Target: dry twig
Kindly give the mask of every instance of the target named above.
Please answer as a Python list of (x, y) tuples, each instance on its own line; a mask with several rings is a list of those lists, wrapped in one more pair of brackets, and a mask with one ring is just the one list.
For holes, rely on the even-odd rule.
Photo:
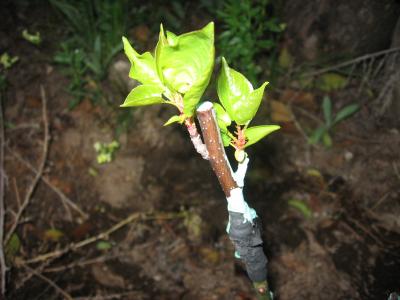
[(64, 248), (40, 255), (34, 258), (23, 261), (17, 263), (28, 264), (36, 263), (61, 256), (71, 251), (75, 251), (83, 247), (93, 243), (99, 240), (108, 239), (111, 234), (116, 231), (128, 224), (138, 220), (151, 220), (155, 219), (160, 220), (164, 220), (184, 217), (185, 213), (181, 212), (182, 213), (134, 213), (129, 216), (123, 220), (119, 222), (107, 230), (95, 236), (88, 238), (77, 243), (72, 243)]
[[(58, 188), (51, 183), (50, 180), (43, 176), (41, 176), (41, 180), (52, 190), (58, 195), (62, 202), (66, 204), (78, 213), (79, 213), (84, 220), (88, 219), (89, 217), (77, 204), (70, 199)], [(29, 169), (36, 174), (39, 172), (27, 161), (24, 158), (7, 147), (7, 149), (9, 152)]]
[(339, 69), (359, 63), (369, 59), (374, 59), (377, 57), (400, 51), (400, 47), (396, 47), (398, 48), (392, 48), (372, 53), (368, 54), (340, 63), (336, 65), (324, 68), (311, 72), (307, 73), (302, 76), (306, 77), (311, 77), (315, 76), (320, 75), (327, 72)]
[(71, 300), (73, 300), (72, 296), (62, 289), (53, 281), (47, 277), (41, 274), (35, 270), (31, 268), (27, 265), (23, 264), (22, 266), (39, 278), (46, 282), (54, 288), (58, 293), (62, 295), (64, 299)]
[[(35, 274), (32, 272), (27, 272), (27, 274), (15, 283), (15, 290), (18, 290), (24, 286)], [(54, 259), (50, 259), (43, 263), (34, 270), (38, 273), (43, 273), (43, 271), (46, 267), (50, 266)]]
[(99, 263), (103, 263), (107, 261), (116, 258), (118, 258), (129, 255), (127, 254), (118, 253), (116, 254), (111, 254), (107, 253), (107, 254), (95, 257), (90, 259), (84, 260), (73, 261), (73, 262), (66, 265), (63, 265), (55, 267), (47, 268), (43, 270), (43, 273), (55, 273), (64, 271), (77, 267), (83, 267), (94, 264)]
[[(100, 295), (84, 297), (78, 297), (74, 299), (77, 300), (101, 300), (120, 299), (125, 299), (126, 296), (135, 296), (135, 299), (142, 299), (142, 293), (138, 291), (128, 291), (126, 292), (118, 293), (106, 295)], [(130, 298), (128, 299), (132, 299), (134, 298)]]
[(47, 157), (50, 138), (49, 133), (49, 127), (47, 115), (47, 100), (43, 86), (41, 86), (40, 91), (41, 91), (42, 105), (42, 115), (44, 126), (44, 136), (42, 156), (40, 162), (37, 174), (28, 189), (23, 202), (20, 207), (16, 215), (15, 220), (7, 234), (3, 243), (7, 244), (7, 243), (17, 227), (20, 219), (25, 210), (28, 205), (42, 175), (46, 161)]

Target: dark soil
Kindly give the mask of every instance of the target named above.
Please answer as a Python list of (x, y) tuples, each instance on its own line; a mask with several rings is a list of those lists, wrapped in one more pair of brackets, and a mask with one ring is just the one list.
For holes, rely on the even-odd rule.
[[(87, 99), (72, 111), (67, 108), (71, 97), (65, 89), (67, 80), (52, 60), (56, 47), (58, 31), (55, 18), (48, 16), (40, 8), (19, 11), (8, 2), (1, 10), (0, 50), (20, 57), (19, 62), (7, 71), (8, 86), (3, 103), (5, 119), (5, 169), (7, 176), (5, 201), (7, 206), (6, 233), (13, 222), (12, 211), (16, 211), (35, 175), (17, 156), (37, 168), (42, 154), (44, 129), (40, 85), (46, 90), (51, 141), (43, 177), (75, 203), (89, 218), (83, 216), (69, 206), (44, 182), (40, 181), (16, 232), (20, 240), (17, 250), (8, 256), (8, 299), (63, 299), (60, 291), (38, 274), (42, 274), (75, 299), (255, 299), (252, 287), (240, 262), (235, 260), (232, 246), (225, 232), (227, 214), (224, 196), (209, 165), (195, 153), (186, 132), (177, 126), (161, 127), (173, 111), (163, 107), (146, 107), (135, 110), (131, 127), (119, 137), (120, 147), (111, 164), (97, 165), (93, 143), (110, 142), (115, 138), (116, 108), (123, 100), (115, 96), (114, 107), (93, 104)], [(390, 293), (400, 290), (400, 167), (399, 158), (400, 136), (398, 129), (375, 126), (368, 107), (362, 107), (360, 112), (337, 127), (332, 148), (311, 147), (290, 121), (284, 125), (282, 130), (249, 149), (250, 163), (245, 193), (263, 221), (265, 248), (269, 261), (269, 279), (277, 299), (387, 299)], [(24, 267), (24, 261), (86, 239), (105, 231), (134, 212), (151, 213), (152, 219), (130, 222), (108, 237), (105, 250), (97, 241), (53, 259), (45, 259)], [(41, 46), (33, 46), (19, 36), (25, 27), (40, 31), (45, 39)], [(350, 89), (337, 96), (336, 108), (355, 100)], [(310, 217), (290, 205), (289, 200), (301, 201), (311, 212)], [(298, 122), (308, 127), (309, 120), (299, 118)], [(265, 119), (269, 113), (260, 112), (259, 120)], [(169, 219), (162, 218), (165, 212), (174, 213)], [(281, 93), (267, 96), (280, 100)], [(316, 93), (313, 101), (320, 103), (320, 95)], [(319, 114), (318, 110), (310, 110), (311, 114)]]

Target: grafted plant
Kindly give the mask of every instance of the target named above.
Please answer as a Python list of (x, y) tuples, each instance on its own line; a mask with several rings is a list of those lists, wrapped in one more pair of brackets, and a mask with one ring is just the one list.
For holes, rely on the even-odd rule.
[[(126, 38), (123, 38), (125, 52), (131, 63), (129, 76), (142, 83), (130, 92), (121, 107), (129, 107), (159, 104), (168, 104), (176, 107), (179, 113), (171, 117), (165, 124), (180, 123), (186, 127), (194, 147), (203, 158), (209, 161), (226, 196), (229, 215), (227, 231), (235, 246), (236, 251), (235, 255), (243, 260), (248, 274), (257, 290), (259, 296), (266, 299), (271, 299), (267, 281), (266, 258), (262, 248), (262, 241), (258, 219), (255, 210), (249, 207), (243, 196), (244, 179), (249, 160), (245, 149), (280, 127), (276, 125), (264, 125), (249, 127), (249, 124), (254, 117), (260, 105), (267, 82), (263, 83), (260, 88), (254, 89), (251, 83), (240, 73), (230, 68), (224, 58), (222, 59), (222, 67), (217, 80), (217, 92), (221, 104), (213, 102), (199, 102), (209, 82), (214, 66), (214, 24), (211, 22), (202, 29), (177, 36), (173, 33), (160, 28), (159, 39), (153, 55), (149, 51), (141, 54), (135, 51)], [(231, 147), (235, 148), (235, 157), (238, 163), (237, 172), (233, 172), (223, 147)], [(202, 133), (201, 137), (194, 120), (195, 115), (198, 118)]]

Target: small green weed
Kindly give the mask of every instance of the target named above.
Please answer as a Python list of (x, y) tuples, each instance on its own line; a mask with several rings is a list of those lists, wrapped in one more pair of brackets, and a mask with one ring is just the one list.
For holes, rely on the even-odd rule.
[(222, 8), (217, 11), (217, 16), (220, 21), (223, 31), (220, 35), (217, 45), (222, 55), (231, 62), (232, 66), (245, 73), (248, 78), (251, 82), (258, 82), (259, 76), (262, 71), (262, 67), (257, 62), (259, 54), (267, 54), (271, 55), (277, 47), (277, 41), (281, 32), (284, 30), (284, 25), (279, 22), (278, 18), (272, 15), (273, 8), (270, 0), (260, 0), (256, 1), (248, 0), (229, 0), (224, 3)]
[(321, 142), (327, 147), (331, 147), (332, 143), (331, 132), (336, 125), (345, 119), (349, 117), (355, 113), (359, 110), (359, 104), (352, 104), (348, 105), (342, 108), (334, 117), (332, 111), (332, 105), (330, 97), (324, 96), (322, 107), (324, 116), (324, 124), (313, 131), (313, 132), (309, 138), (309, 144), (317, 144)]
[(115, 151), (119, 148), (120, 144), (115, 140), (110, 143), (103, 143), (97, 142), (94, 144), (94, 148), (97, 154), (97, 162), (100, 164), (110, 163), (113, 160)]
[(55, 62), (63, 66), (65, 75), (70, 79), (70, 83), (67, 88), (73, 99), (69, 104), (70, 109), (74, 108), (83, 98), (87, 97), (94, 102), (105, 100), (100, 85), (100, 81), (104, 79), (107, 74), (109, 65), (114, 57), (122, 49), (120, 38), (126, 31), (127, 18), (126, 1), (121, 1), (101, 0), (97, 1), (87, 0), (74, 0), (70, 1), (66, 0), (49, 0), (52, 5), (63, 15), (69, 35), (65, 42), (61, 43), (60, 49), (56, 54), (54, 58)]
[(4, 69), (8, 69), (12, 67), (17, 61), (18, 63), (19, 57), (17, 56), (11, 56), (6, 52), (0, 56), (0, 65), (2, 65)]
[(22, 32), (22, 37), (29, 42), (35, 45), (39, 45), (42, 41), (41, 37), (40, 32), (37, 32), (33, 34), (29, 33), (27, 29), (24, 29)]
[(63, 0), (50, 0), (50, 3), (65, 17), (67, 28), (70, 34), (68, 41), (75, 49), (79, 49), (82, 53), (87, 70), (91, 72), (97, 80), (103, 79), (107, 73), (108, 67), (112, 59), (122, 48), (120, 41), (120, 37), (125, 33), (127, 16), (125, 1), (98, 0), (100, 1), (83, 0), (79, 1), (75, 0), (71, 1)]
[(69, 104), (70, 109), (74, 108), (83, 98), (87, 93), (85, 90), (85, 86), (87, 82), (85, 76), (87, 68), (84, 62), (84, 55), (81, 49), (77, 49), (72, 47), (71, 43), (65, 42), (61, 44), (61, 50), (56, 54), (54, 58), (55, 62), (63, 66), (64, 68), (63, 70), (65, 75), (70, 79), (70, 83), (68, 84), (67, 89), (73, 97)]

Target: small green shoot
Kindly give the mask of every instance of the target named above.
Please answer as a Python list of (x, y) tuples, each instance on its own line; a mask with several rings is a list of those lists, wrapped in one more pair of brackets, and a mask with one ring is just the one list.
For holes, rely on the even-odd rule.
[[(239, 162), (242, 159), (241, 150), (249, 146), (254, 144), (269, 134), (279, 129), (279, 125), (264, 125), (247, 127), (257, 112), (263, 98), (264, 90), (269, 82), (264, 82), (258, 89), (254, 89), (252, 85), (248, 79), (240, 73), (229, 67), (225, 59), (226, 58), (222, 58), (222, 67), (217, 82), (217, 92), (222, 106), (218, 104), (214, 104), (217, 116), (218, 123), (220, 128), (224, 146), (233, 146), (237, 151), (235, 157)], [(233, 134), (228, 128), (233, 120), (236, 124), (236, 130)]]
[(313, 216), (312, 211), (310, 208), (304, 201), (295, 199), (292, 199), (288, 201), (288, 203), (289, 205), (299, 211), (306, 219), (309, 219)]
[(21, 245), (21, 241), (19, 237), (16, 233), (13, 233), (10, 238), (8, 242), (5, 246), (4, 253), (5, 251), (6, 260), (9, 262), (11, 262), (18, 253), (20, 251)]
[[(66, 89), (73, 97), (68, 106), (70, 110), (74, 108), (84, 99), (84, 97), (92, 95), (96, 93), (96, 89), (94, 89), (94, 92), (88, 88), (90, 81), (87, 75), (87, 68), (85, 62), (85, 58), (84, 54), (80, 48), (74, 48), (72, 44), (68, 42), (62, 42), (60, 48), (61, 48), (54, 57), (54, 61), (58, 64), (63, 67), (62, 71), (70, 80), (70, 81)], [(97, 87), (95, 83), (91, 85)]]
[(6, 52), (7, 53), (3, 53), (0, 57), (0, 63), (3, 67), (4, 69), (8, 69), (12, 67), (19, 59), (19, 57), (17, 56), (11, 56)]
[(142, 83), (131, 91), (124, 102), (120, 107), (129, 107), (159, 104), (163, 103), (173, 105), (178, 109), (181, 116), (180, 119), (176, 118), (170, 119), (167, 123), (179, 122), (192, 117), (203, 93), (208, 85), (212, 73), (214, 62), (214, 24), (211, 22), (203, 28), (199, 30), (183, 34), (178, 36), (168, 31), (164, 32), (162, 25), (160, 31), (159, 40), (157, 44), (154, 58), (150, 51), (140, 54), (132, 47), (127, 39), (123, 37), (123, 41), (125, 53), (131, 63), (130, 77), (137, 80)]
[(348, 105), (342, 108), (334, 117), (332, 111), (332, 103), (330, 97), (326, 96), (323, 98), (322, 108), (324, 116), (324, 124), (313, 131), (313, 132), (309, 138), (309, 144), (317, 144), (322, 141), (325, 147), (332, 147), (332, 142), (331, 133), (335, 126), (342, 121), (347, 118), (348, 118), (359, 110), (359, 104), (352, 104)]
[(119, 147), (120, 146), (118, 142), (114, 140), (110, 143), (103, 143), (97, 142), (94, 144), (94, 148), (97, 154), (96, 159), (97, 157), (97, 162), (100, 164), (110, 163), (113, 159), (115, 154), (115, 152)]
[[(173, 32), (165, 31), (161, 25), (159, 39), (155, 51), (155, 57), (149, 52), (140, 54), (134, 49), (126, 38), (123, 39), (125, 53), (131, 63), (130, 77), (142, 83), (130, 92), (121, 107), (132, 107), (159, 104), (169, 104), (174, 106), (179, 110), (179, 114), (171, 117), (164, 125), (165, 126), (175, 123), (183, 124), (187, 121), (191, 122), (197, 106), (210, 80), (214, 63), (214, 24), (211, 22), (202, 29), (177, 36)], [(247, 78), (236, 70), (230, 68), (224, 58), (222, 58), (222, 67), (217, 82), (217, 91), (221, 104), (213, 103), (224, 146), (233, 146), (237, 152), (236, 158), (242, 160), (242, 153), (245, 148), (257, 142), (280, 127), (276, 125), (264, 125), (252, 127), (248, 127), (258, 110), (263, 98), (265, 88), (269, 82), (264, 82), (259, 88), (255, 89)], [(236, 132), (231, 132), (229, 128), (233, 122), (236, 123)]]
[(97, 250), (105, 251), (110, 249), (112, 248), (112, 244), (110, 242), (106, 241), (101, 241), (97, 242), (96, 246)]
[(24, 29), (22, 32), (22, 37), (29, 42), (35, 45), (39, 45), (42, 41), (41, 37), (40, 32), (37, 32), (33, 34), (29, 33), (27, 29)]
[(95, 168), (91, 167), (88, 169), (88, 171), (89, 175), (93, 177), (97, 177), (98, 176), (98, 172)]

